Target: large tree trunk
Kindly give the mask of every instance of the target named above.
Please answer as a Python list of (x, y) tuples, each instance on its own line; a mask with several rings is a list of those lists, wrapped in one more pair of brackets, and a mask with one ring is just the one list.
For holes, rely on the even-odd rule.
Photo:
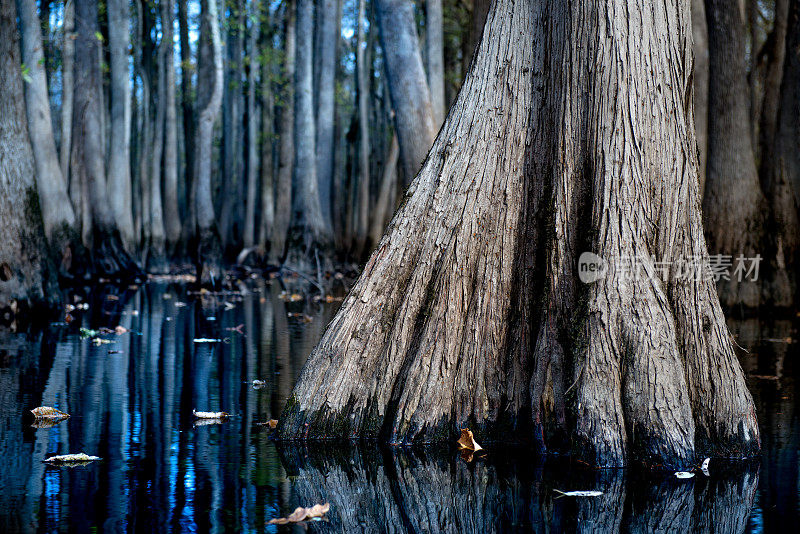
[(198, 282), (205, 285), (218, 285), (223, 275), (221, 242), (215, 218), (211, 184), (211, 175), (213, 144), (213, 128), (221, 106), (223, 83), (223, 63), (216, 0), (201, 0), (202, 17), (199, 42), (198, 79), (198, 107), (195, 149), (195, 186), (197, 237), (198, 243), (196, 261)]
[(3, 237), (0, 241), (0, 322), (5, 323), (23, 308), (38, 304), (57, 304), (59, 297), (53, 269), (48, 256), (41, 211), (34, 178), (36, 170), (27, 128), (21, 71), (22, 61), (20, 55), (14, 2), (5, 1), (0, 4), (0, 70), (3, 74), (0, 78), (0, 231)]
[(74, 39), (75, 21), (74, 0), (65, 0), (64, 7), (64, 16), (62, 38), (62, 85), (61, 132), (59, 150), (59, 161), (63, 177), (67, 181), (69, 174), (69, 163), (71, 147), (74, 78), (73, 74), (74, 56)]
[(108, 12), (111, 94), (110, 118), (111, 124), (108, 169), (108, 196), (111, 203), (111, 208), (124, 244), (129, 251), (133, 251), (135, 242), (132, 209), (132, 186), (130, 170), (130, 161), (131, 105), (129, 51), (130, 37), (130, 5), (128, 0), (108, 0), (107, 5)]
[(163, 187), (162, 160), (165, 144), (165, 121), (167, 104), (165, 79), (166, 75), (165, 71), (174, 67), (167, 64), (167, 52), (172, 50), (172, 42), (164, 41), (163, 34), (157, 50), (156, 59), (156, 86), (151, 89), (156, 95), (156, 109), (154, 121), (151, 159), (148, 163), (150, 168), (148, 196), (150, 201), (148, 215), (150, 223), (150, 239), (147, 244), (147, 266), (149, 271), (155, 273), (162, 273), (168, 271), (168, 265), (166, 259), (166, 240), (162, 191)]
[[(748, 90), (744, 62), (745, 29), (743, 17), (736, 5), (728, 0), (706, 0), (710, 58), (708, 140), (708, 162), (705, 195), (703, 203), (704, 228), (711, 253), (732, 256), (734, 263), (740, 255), (751, 258), (762, 252), (764, 230), (767, 219), (767, 205), (759, 183), (755, 162), (748, 109)], [(730, 277), (731, 280), (720, 279), (718, 286), (720, 300), (727, 305), (758, 306), (761, 301), (761, 284)]]
[(320, 54), (315, 63), (319, 66), (318, 77), (318, 89), (315, 94), (316, 100), (316, 169), (322, 218), (326, 226), (330, 227), (332, 223), (331, 210), (331, 197), (334, 175), (334, 145), (335, 131), (334, 127), (336, 76), (339, 39), (338, 0), (319, 0), (316, 13)]
[[(260, 64), (261, 74), (260, 86), (261, 96), (261, 138), (260, 142), (261, 158), (261, 198), (260, 202), (261, 214), (259, 229), (258, 245), (263, 254), (270, 250), (271, 236), (275, 222), (274, 151), (274, 128), (273, 65), (272, 61), (264, 61)], [(269, 7), (268, 3), (261, 3), (258, 8), (261, 22), (260, 50), (268, 50), (272, 45), (273, 33)]]
[(106, 187), (105, 149), (104, 142), (102, 79), (100, 62), (101, 54), (101, 43), (97, 37), (99, 33), (97, 5), (96, 0), (76, 0), (76, 49), (81, 52), (76, 54), (73, 126), (72, 142), (73, 146), (72, 173), (86, 191), (85, 199), (89, 204), (84, 208), (91, 213), (91, 228), (92, 251), (96, 271), (101, 277), (116, 279), (140, 276), (141, 270), (124, 249)]
[(284, 77), (282, 105), (280, 112), (278, 139), (279, 143), (278, 166), (278, 174), (276, 182), (275, 211), (275, 220), (272, 228), (270, 252), (268, 258), (269, 263), (276, 265), (282, 261), (285, 254), (287, 235), (292, 213), (292, 187), (294, 164), (294, 130), (295, 110), (294, 87), (296, 56), (296, 5), (295, 0), (288, 0), (284, 8), (284, 46), (283, 71)]
[(35, 177), (45, 230), (52, 258), (56, 261), (62, 278), (70, 278), (86, 270), (86, 251), (82, 245), (73, 208), (68, 194), (66, 181), (61, 171), (53, 134), (41, 36), (40, 26), (35, 0), (18, 0), (17, 4), (22, 32), (22, 62), (28, 66), (30, 79), (25, 85), (27, 123), (36, 167)]
[(436, 136), (430, 93), (424, 72), (414, 18), (414, 4), (406, 0), (376, 0), (375, 4), (385, 61), (385, 68), (395, 115), (395, 123), (400, 145), (401, 166), (405, 187), (409, 185), (422, 164)]
[[(314, 258), (316, 252), (327, 253), (331, 243), (330, 228), (323, 216), (316, 170), (315, 125), (312, 89), (313, 91), (313, 0), (297, 0), (296, 29), (297, 36), (295, 84), (295, 153), (293, 199), (292, 233), (291, 237), (297, 258), (297, 262), (303, 263), (310, 258)], [(294, 266), (304, 268), (303, 264)]]
[(174, 62), (174, 39), (173, 35), (174, 13), (174, 0), (163, 0), (161, 6), (162, 30), (162, 45), (164, 49), (164, 90), (163, 97), (165, 101), (163, 161), (164, 185), (164, 224), (167, 250), (170, 255), (174, 255), (181, 236), (182, 229), (178, 198), (178, 142), (176, 96), (176, 80)]
[[(676, 0), (630, 9), (629, 3), (585, 1), (544, 5), (533, 1), (498, 0), (491, 9), (482, 41), (460, 94), (408, 196), (353, 289), (308, 360), (281, 419), (279, 431), (283, 439), (378, 438), (393, 443), (455, 440), (459, 428), (470, 427), (480, 440), (533, 441), (541, 450), (563, 448), (566, 437), (576, 458), (597, 466), (619, 466), (635, 460), (653, 466), (686, 467), (702, 456), (748, 456), (759, 451), (759, 433), (752, 401), (732, 346), (713, 282), (702, 276), (685, 276), (676, 267), (689, 260), (708, 258), (701, 225), (691, 95), (691, 23), (688, 3)], [(592, 278), (577, 268), (580, 263), (607, 267)]]
[(192, 78), (193, 68), (189, 33), (187, 7), (187, 0), (178, 0), (179, 31), (181, 66), (181, 99), (183, 134), (184, 158), (185, 163), (184, 176), (187, 196), (185, 210), (186, 220), (182, 227), (182, 248), (184, 252), (193, 239), (196, 223), (194, 215), (195, 211), (194, 196), (194, 143), (195, 139)]
[(694, 111), (695, 126), (698, 149), (698, 156), (699, 164), (698, 168), (701, 198), (705, 189), (707, 157), (708, 149), (708, 101), (709, 79), (709, 58), (708, 35), (704, 0), (692, 0), (692, 20), (694, 60), (693, 83)]
[(442, 0), (426, 0), (426, 16), (425, 20), (426, 40), (427, 79), (430, 90), (434, 126), (437, 131), (443, 122), (445, 111), (444, 76), (443, 35), (443, 23)]

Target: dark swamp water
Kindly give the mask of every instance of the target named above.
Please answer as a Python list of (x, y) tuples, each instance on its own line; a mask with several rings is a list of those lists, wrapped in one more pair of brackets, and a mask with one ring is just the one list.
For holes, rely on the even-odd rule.
[[(795, 381), (799, 349), (794, 321), (754, 319), (729, 324), (741, 345), (751, 350), (741, 358), (758, 407), (764, 448), (762, 458), (745, 465), (711, 461), (711, 476), (683, 480), (629, 470), (585, 471), (562, 461), (539, 462), (524, 451), (489, 450), (487, 456), (467, 464), (449, 447), (409, 451), (372, 446), (280, 447), (272, 441), (264, 422), (277, 417), (303, 363), (338, 304), (282, 301), (279, 284), (258, 282), (242, 295), (192, 297), (183, 286), (154, 283), (127, 294), (95, 294), (87, 311), (73, 313), (75, 320), (25, 334), (0, 334), (0, 532), (270, 532), (310, 530), (316, 532), (642, 532), (665, 531), (726, 532), (795, 532), (800, 524), (800, 425)], [(269, 520), (319, 502), (331, 502), (327, 520), (291, 527), (268, 525)], [(34, 428), (28, 410), (43, 404), (71, 412), (72, 418), (51, 428)], [(103, 460), (82, 467), (50, 467), (41, 462), (50, 455), (79, 452), (100, 456)], [(79, 328), (114, 327), (119, 324), (133, 333), (100, 336), (113, 342), (99, 345), (79, 335)], [(221, 424), (196, 425), (191, 410), (231, 412), (235, 416)], [(559, 497), (555, 490), (603, 490), (602, 497)], [(222, 343), (193, 343), (195, 338), (220, 338)], [(266, 383), (257, 390), (251, 384), (256, 378)]]

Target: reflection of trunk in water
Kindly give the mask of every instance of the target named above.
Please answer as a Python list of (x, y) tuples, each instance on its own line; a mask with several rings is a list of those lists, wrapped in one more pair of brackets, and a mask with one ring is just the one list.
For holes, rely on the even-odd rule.
[(710, 479), (700, 476), (688, 482), (674, 480), (666, 473), (661, 483), (634, 480), (622, 470), (577, 473), (586, 489), (600, 489), (604, 495), (591, 498), (558, 497), (551, 485), (561, 479), (564, 485), (576, 482), (565, 473), (552, 473), (543, 480), (543, 469), (507, 468), (501, 461), (489, 459), (467, 464), (450, 454), (435, 452), (426, 457), (402, 450), (384, 450), (382, 461), (378, 449), (365, 448), (361, 450), (307, 449), (295, 445), (282, 450), (290, 475), (297, 475), (293, 482), (294, 502), (310, 505), (319, 502), (331, 502), (327, 523), (309, 523), (310, 530), (316, 532), (368, 532), (389, 531), (474, 533), (505, 532), (512, 528), (578, 532), (661, 531), (741, 532), (745, 527), (758, 482), (757, 472), (743, 468), (736, 472), (715, 475)]

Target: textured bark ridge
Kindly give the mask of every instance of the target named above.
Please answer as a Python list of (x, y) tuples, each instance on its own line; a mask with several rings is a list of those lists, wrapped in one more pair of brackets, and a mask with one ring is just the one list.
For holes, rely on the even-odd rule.
[[(713, 282), (705, 277), (680, 277), (675, 265), (708, 257), (700, 219), (696, 153), (691, 106), (691, 30), (689, 6), (677, 1), (643, 7), (611, 2), (577, 2), (546, 6), (530, 1), (499, 0), (490, 11), (482, 41), (460, 94), (406, 200), (302, 372), (279, 426), (285, 439), (378, 438), (395, 444), (452, 440), (460, 427), (471, 427), (479, 441), (533, 441), (542, 451), (570, 446), (577, 457), (597, 466), (620, 466), (635, 460), (654, 466), (687, 466), (700, 455), (747, 456), (760, 450), (754, 408), (727, 331)], [(597, 254), (611, 266), (604, 277), (585, 285), (578, 280), (578, 257), (586, 250)]]

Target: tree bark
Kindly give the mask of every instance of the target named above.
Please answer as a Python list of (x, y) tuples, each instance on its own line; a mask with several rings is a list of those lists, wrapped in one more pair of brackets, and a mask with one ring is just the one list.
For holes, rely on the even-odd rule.
[(195, 184), (197, 235), (198, 243), (196, 259), (197, 279), (201, 284), (215, 286), (220, 284), (223, 275), (221, 242), (215, 219), (211, 185), (211, 172), (213, 145), (213, 128), (221, 106), (223, 86), (223, 63), (216, 0), (201, 0), (201, 24), (199, 45), (198, 76), (198, 107), (195, 149), (196, 159), (194, 167), (196, 175)]
[(760, 163), (762, 174), (768, 173), (767, 167), (774, 159), (774, 148), (781, 94), (781, 83), (784, 69), (787, 35), (787, 23), (790, 0), (776, 0), (775, 5), (773, 28), (765, 44), (768, 49), (768, 60), (764, 77), (763, 94), (761, 102), (758, 132), (757, 159)]
[(25, 83), (26, 111), (28, 128), (36, 169), (35, 177), (45, 230), (51, 256), (59, 267), (60, 277), (68, 279), (87, 272), (86, 251), (82, 245), (73, 208), (68, 194), (66, 181), (61, 171), (53, 134), (48, 91), (44, 66), (43, 45), (35, 0), (18, 0), (17, 4), (22, 32), (22, 61), (28, 68), (29, 81)]
[[(148, 216), (150, 221), (150, 239), (147, 245), (147, 266), (149, 272), (158, 273), (168, 272), (168, 264), (166, 258), (166, 240), (162, 191), (164, 187), (162, 169), (162, 159), (165, 147), (165, 121), (167, 109), (166, 83), (166, 70), (171, 69), (173, 65), (167, 65), (167, 54), (172, 46), (172, 42), (167, 42), (162, 32), (162, 38), (158, 46), (156, 56), (156, 84), (151, 90), (156, 96), (156, 109), (154, 119), (151, 159), (149, 163), (150, 174), (148, 182), (149, 208)], [(162, 18), (165, 13), (162, 9)]]
[(257, 19), (258, 7), (256, 1), (250, 0), (249, 9), (251, 23), (247, 40), (247, 53), (249, 57), (247, 75), (247, 99), (246, 103), (247, 115), (247, 172), (246, 211), (244, 224), (243, 241), (244, 248), (251, 248), (255, 245), (256, 235), (256, 204), (260, 204), (261, 200), (258, 194), (259, 164), (258, 125), (258, 117), (256, 107), (256, 73), (258, 66), (257, 39), (258, 35), (258, 23)]
[(693, 82), (694, 112), (695, 126), (698, 149), (700, 192), (702, 197), (705, 190), (708, 144), (708, 102), (709, 80), (709, 58), (708, 35), (704, 0), (692, 0), (692, 21), (694, 61)]
[(392, 104), (395, 112), (395, 124), (400, 146), (401, 167), (406, 188), (419, 170), (436, 136), (430, 93), (423, 68), (414, 18), (414, 4), (406, 0), (376, 0), (375, 4)]
[[(304, 262), (309, 258), (314, 258), (315, 250), (326, 254), (331, 244), (330, 227), (326, 224), (321, 207), (321, 197), (317, 178), (315, 154), (316, 127), (314, 118), (313, 91), (313, 0), (297, 0), (296, 27), (297, 42), (296, 49), (295, 94), (295, 154), (293, 195), (292, 238), (298, 262)], [(304, 265), (296, 265), (295, 267), (307, 267)]]
[(399, 145), (396, 134), (393, 134), (388, 156), (384, 165), (379, 191), (370, 226), (370, 237), (371, 241), (370, 246), (373, 247), (379, 242), (383, 234), (394, 207), (392, 201), (394, 192), (397, 188), (397, 165), (399, 157)]
[[(274, 152), (274, 110), (275, 104), (273, 94), (273, 63), (266, 59), (260, 64), (261, 72), (261, 114), (262, 138), (260, 143), (261, 153), (261, 219), (259, 227), (259, 247), (265, 256), (271, 249), (271, 236), (275, 222)], [(261, 50), (265, 51), (270, 49), (273, 36), (272, 23), (270, 19), (269, 6), (262, 3), (259, 7), (261, 26), (261, 37), (260, 42)]]
[(438, 129), (442, 124), (445, 112), (444, 77), (443, 34), (443, 23), (442, 0), (426, 0), (426, 17), (425, 21), (426, 39), (426, 51), (428, 83), (430, 89), (434, 128)]
[[(710, 253), (751, 258), (762, 252), (767, 205), (759, 183), (754, 157), (749, 115), (747, 78), (745, 74), (744, 55), (745, 34), (743, 17), (735, 4), (727, 0), (705, 0), (709, 40), (709, 77), (708, 162), (705, 195), (703, 203), (704, 226)], [(741, 304), (748, 307), (757, 307), (761, 301), (761, 284), (720, 279), (718, 286), (720, 301), (729, 306)]]
[(65, 0), (64, 7), (64, 16), (62, 42), (62, 96), (61, 119), (61, 132), (59, 150), (59, 159), (62, 175), (67, 180), (69, 176), (69, 164), (71, 148), (71, 142), (74, 78), (73, 74), (74, 56), (74, 32), (75, 28), (74, 9), (74, 0)]
[(334, 174), (334, 147), (335, 129), (334, 129), (336, 74), (339, 39), (338, 0), (319, 0), (316, 13), (320, 54), (316, 61), (319, 67), (318, 78), (318, 89), (315, 93), (316, 99), (316, 170), (320, 201), (321, 213), (325, 226), (330, 227), (332, 223), (331, 210), (331, 198)]
[(132, 209), (132, 186), (130, 170), (130, 154), (131, 108), (129, 49), (130, 41), (130, 6), (128, 0), (107, 0), (108, 18), (110, 69), (110, 95), (111, 99), (110, 114), (111, 127), (108, 166), (108, 196), (111, 203), (111, 208), (124, 244), (128, 251), (133, 251), (135, 242)]
[(292, 187), (294, 168), (294, 134), (295, 106), (294, 89), (296, 54), (296, 0), (288, 0), (284, 9), (284, 43), (282, 103), (280, 114), (278, 136), (279, 140), (278, 173), (276, 184), (275, 211), (275, 221), (272, 228), (269, 258), (269, 263), (276, 265), (280, 263), (285, 256), (287, 235), (292, 213)]
[(194, 216), (195, 209), (194, 198), (194, 143), (195, 139), (192, 76), (194, 69), (190, 46), (187, 7), (187, 0), (178, 0), (180, 52), (181, 62), (181, 99), (185, 165), (184, 176), (187, 197), (185, 210), (186, 220), (182, 228), (182, 248), (190, 246), (189, 242), (193, 240), (196, 223)]
[[(27, 127), (19, 45), (16, 22), (17, 17), (14, 2), (3, 1), (0, 5), (0, 75), (0, 227), (3, 237), (0, 241), (0, 321), (6, 322), (24, 309), (41, 304), (53, 306), (60, 300), (54, 270), (48, 256), (42, 217), (34, 178), (36, 170)], [(29, 14), (23, 14), (23, 24)]]
[(121, 279), (141, 276), (141, 270), (125, 250), (110, 202), (106, 186), (105, 151), (104, 141), (102, 79), (100, 68), (101, 47), (97, 35), (99, 34), (97, 4), (94, 0), (76, 0), (76, 49), (82, 52), (76, 55), (72, 145), (73, 143), (72, 172), (85, 191), (84, 199), (88, 203), (84, 209), (91, 214), (91, 235), (93, 260), (97, 274), (104, 278)]
[[(378, 438), (395, 444), (455, 440), (461, 428), (470, 427), (480, 440), (532, 441), (540, 450), (570, 448), (577, 459), (598, 466), (619, 466), (636, 461), (655, 467), (687, 467), (703, 456), (750, 456), (759, 451), (759, 433), (753, 405), (726, 326), (712, 280), (657, 267), (708, 257), (701, 226), (691, 95), (691, 24), (689, 4), (677, 1), (644, 5), (586, 0), (546, 5), (532, 1), (500, 0), (493, 5), (471, 70), (438, 138), (405, 201), (347, 299), (307, 361), (278, 426), (283, 439)], [(609, 266), (602, 276), (579, 283), (578, 259), (582, 251), (593, 251)]]
[(367, 243), (369, 228), (370, 184), (370, 162), (369, 157), (370, 143), (369, 120), (369, 82), (368, 78), (369, 68), (366, 62), (366, 45), (364, 25), (366, 17), (365, 0), (358, 0), (356, 56), (357, 109), (358, 117), (358, 189), (356, 210), (357, 214), (356, 236), (358, 252), (356, 256), (362, 256)]
[(178, 142), (176, 96), (176, 79), (174, 63), (174, 0), (162, 0), (161, 8), (162, 28), (162, 41), (164, 48), (164, 95), (165, 102), (163, 164), (164, 168), (164, 225), (166, 241), (166, 249), (170, 256), (174, 255), (180, 239), (182, 228), (178, 197)]

